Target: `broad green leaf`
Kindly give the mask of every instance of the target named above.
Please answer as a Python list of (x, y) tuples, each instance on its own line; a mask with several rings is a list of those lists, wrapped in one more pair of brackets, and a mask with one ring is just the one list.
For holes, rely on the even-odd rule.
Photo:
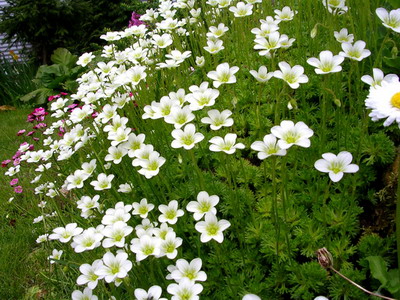
[(400, 292), (400, 273), (399, 269), (392, 269), (388, 271), (389, 280), (386, 287), (386, 288), (390, 293), (394, 294), (398, 292)]
[(374, 278), (380, 281), (383, 286), (386, 286), (387, 283), (389, 278), (389, 275), (388, 275), (386, 263), (381, 256), (370, 256), (366, 258), (369, 263), (370, 270), (373, 277)]
[(67, 49), (63, 48), (59, 48), (55, 50), (51, 56), (51, 61), (55, 64), (60, 64), (68, 67), (69, 68), (73, 68), (75, 65), (78, 59), (78, 57), (77, 56), (70, 53)]
[(42, 88), (35, 90), (25, 95), (20, 98), (21, 101), (26, 102), (36, 99), (35, 103), (41, 104), (46, 102), (48, 96), (52, 95), (52, 90), (47, 88)]

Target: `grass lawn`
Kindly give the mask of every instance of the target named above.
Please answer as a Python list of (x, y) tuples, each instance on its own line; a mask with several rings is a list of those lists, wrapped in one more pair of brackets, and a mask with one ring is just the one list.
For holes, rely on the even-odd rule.
[[(48, 266), (43, 264), (44, 258), (46, 254), (43, 248), (38, 248), (35, 241), (38, 234), (32, 222), (33, 218), (38, 210), (38, 208), (33, 206), (30, 200), (31, 193), (23, 193), (15, 196), (14, 202), (10, 203), (8, 201), (13, 192), (9, 185), (10, 177), (3, 175), (7, 168), (2, 168), (0, 174), (0, 222), (1, 226), (0, 235), (0, 299), (37, 299), (46, 298), (45, 291), (41, 286), (41, 271)], [(26, 122), (26, 117), (33, 109), (19, 109), (15, 111), (0, 111), (0, 118), (0, 157), (1, 161), (12, 158), (21, 143), (25, 141), (30, 141), (30, 137), (16, 136), (19, 129), (28, 129), (30, 124)], [(24, 181), (21, 177), (19, 181)]]

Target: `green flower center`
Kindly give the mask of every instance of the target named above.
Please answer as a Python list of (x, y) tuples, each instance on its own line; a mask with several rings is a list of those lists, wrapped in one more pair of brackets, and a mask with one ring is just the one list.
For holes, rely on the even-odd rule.
[(145, 255), (149, 256), (150, 255), (154, 252), (154, 246), (150, 245), (146, 245), (143, 249), (142, 251)]
[(219, 227), (217, 223), (211, 223), (207, 225), (206, 230), (208, 235), (213, 236), (217, 234), (219, 230)]

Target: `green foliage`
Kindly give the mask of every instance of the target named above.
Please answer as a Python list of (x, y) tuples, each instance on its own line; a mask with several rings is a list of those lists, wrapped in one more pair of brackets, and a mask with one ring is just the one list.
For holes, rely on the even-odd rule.
[(387, 270), (387, 266), (385, 260), (380, 256), (370, 256), (365, 259), (369, 262), (369, 266), (371, 273), (371, 275), (381, 283), (381, 287), (378, 289), (384, 288), (394, 295), (399, 294), (400, 290), (400, 273), (398, 269)]
[(20, 97), (31, 91), (36, 89), (37, 85), (33, 80), (37, 69), (34, 63), (17, 60), (10, 61), (5, 59), (0, 59), (0, 105), (12, 105), (17, 107), (21, 106)]
[(60, 0), (53, 1), (41, 0), (6, 0), (7, 4), (1, 8), (0, 20), (0, 32), (6, 33), (6, 37), (9, 42), (15, 39), (27, 46), (26, 51), (31, 51), (34, 58), (39, 60), (43, 64), (47, 64), (51, 53), (56, 49), (61, 47), (69, 49), (72, 53), (79, 54), (87, 49), (92, 43), (100, 43), (99, 36), (104, 32), (105, 28), (120, 28), (128, 24), (130, 13), (125, 11), (121, 6), (122, 0), (115, 1), (95, 0), (62, 1)]
[(61, 91), (73, 92), (77, 86), (76, 84), (71, 85), (70, 82), (74, 83), (82, 69), (80, 66), (76, 66), (77, 56), (71, 54), (67, 49), (59, 48), (54, 51), (51, 57), (53, 64), (49, 66), (45, 65), (40, 66), (36, 74), (34, 81), (39, 88), (27, 94), (20, 98), (22, 102), (33, 102), (36, 104), (45, 104), (49, 96), (57, 94)]

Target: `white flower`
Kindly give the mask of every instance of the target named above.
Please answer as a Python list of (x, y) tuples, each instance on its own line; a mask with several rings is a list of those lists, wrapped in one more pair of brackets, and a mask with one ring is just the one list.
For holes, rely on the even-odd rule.
[(195, 224), (195, 229), (202, 234), (201, 235), (200, 239), (202, 243), (206, 243), (212, 239), (216, 240), (218, 243), (222, 243), (224, 238), (223, 231), (227, 229), (231, 225), (229, 221), (223, 219), (218, 221), (215, 214), (208, 212), (205, 216), (205, 221), (201, 221)]
[(369, 115), (372, 119), (372, 121), (377, 121), (381, 119), (386, 119), (383, 125), (388, 126), (392, 124), (395, 120), (400, 125), (400, 82), (398, 80), (390, 82), (382, 81), (381, 86), (376, 85), (374, 89), (370, 89), (369, 94), (365, 102), (366, 107), (372, 110)]
[(166, 222), (170, 224), (174, 224), (177, 222), (178, 218), (184, 215), (184, 211), (180, 209), (178, 209), (178, 202), (175, 200), (173, 200), (169, 202), (168, 206), (166, 205), (159, 205), (158, 210), (162, 213), (159, 217), (158, 220), (163, 223)]
[(197, 57), (196, 55), (196, 59), (195, 61), (197, 66), (201, 68), (202, 67), (203, 67), (205, 63), (205, 58), (203, 56)]
[(135, 289), (134, 293), (136, 300), (150, 300), (148, 299), (155, 300), (159, 300), (161, 296), (162, 290), (160, 286), (155, 285), (151, 287), (150, 287), (148, 291), (145, 290), (140, 288)]
[(91, 53), (93, 52), (88, 52), (90, 53), (85, 53), (80, 56), (76, 64), (81, 66), (84, 67), (91, 62), (94, 57), (96, 57)]
[(74, 237), (72, 242), (71, 245), (76, 253), (80, 253), (87, 250), (91, 250), (100, 246), (103, 236), (102, 234), (97, 232), (94, 228), (91, 227), (86, 230), (81, 234)]
[(115, 281), (117, 279), (125, 278), (128, 274), (132, 267), (132, 262), (128, 260), (128, 254), (124, 252), (119, 252), (116, 256), (110, 252), (106, 252), (103, 257), (103, 261), (104, 265), (99, 268), (95, 273), (97, 275), (104, 279), (108, 283)]
[(340, 65), (344, 60), (344, 56), (336, 55), (334, 57), (331, 51), (322, 51), (319, 55), (319, 59), (313, 57), (308, 59), (307, 63), (315, 67), (316, 67), (315, 72), (318, 74), (325, 74), (339, 72), (343, 69)]
[(281, 47), (282, 37), (279, 32), (275, 31), (277, 32), (273, 32), (266, 37), (258, 37), (253, 41), (257, 44), (253, 47), (256, 50), (263, 50), (259, 52), (259, 55), (268, 57), (271, 55), (270, 52), (272, 50), (277, 49)]
[(160, 253), (160, 239), (145, 234), (140, 237), (141, 238), (136, 238), (132, 239), (130, 248), (132, 252), (136, 254), (136, 261), (138, 262), (145, 259), (146, 258), (151, 255), (158, 256)]
[(258, 296), (254, 294), (247, 294), (241, 299), (244, 300), (260, 300), (262, 299)]
[(380, 18), (383, 23), (384, 26), (391, 29), (396, 32), (400, 34), (400, 8), (395, 10), (391, 10), (389, 13), (385, 8), (377, 8), (376, 11), (377, 16)]
[(296, 89), (300, 86), (300, 83), (307, 83), (308, 81), (308, 77), (302, 73), (304, 73), (304, 69), (301, 65), (296, 65), (292, 68), (287, 62), (281, 62), (278, 64), (281, 70), (282, 71), (275, 71), (274, 73), (274, 77), (279, 78), (283, 80), (288, 83), (291, 88)]
[(345, 13), (348, 11), (348, 7), (346, 6), (345, 5), (345, 0), (322, 0), (323, 5), (327, 8), (330, 13), (336, 15), (340, 15)]
[(209, 27), (209, 31), (211, 32), (207, 33), (207, 35), (208, 37), (213, 36), (216, 38), (219, 38), (223, 36), (229, 29), (229, 28), (222, 23), (221, 23), (217, 26), (219, 27), (211, 26)]
[(130, 183), (127, 183), (119, 185), (119, 187), (117, 191), (121, 193), (128, 193), (132, 192), (132, 185)]
[(72, 300), (98, 300), (98, 298), (97, 296), (92, 294), (92, 289), (88, 288), (85, 288), (83, 292), (83, 294), (81, 291), (77, 290), (73, 291), (72, 296), (71, 294)]
[(229, 11), (233, 12), (235, 17), (244, 17), (252, 14), (253, 5), (251, 4), (246, 4), (243, 2), (239, 2), (236, 4), (236, 8), (235, 6), (231, 6), (229, 9)]
[(196, 132), (196, 130), (195, 125), (191, 124), (187, 124), (184, 129), (185, 130), (177, 129), (173, 130), (171, 134), (174, 138), (174, 139), (171, 144), (172, 149), (173, 148), (182, 148), (182, 147), (187, 150), (192, 149), (195, 145), (196, 144), (204, 139), (204, 135), (200, 133)]
[(383, 80), (384, 81), (391, 83), (389, 82), (394, 82), (399, 81), (399, 77), (397, 75), (393, 74), (389, 74), (385, 76), (381, 69), (375, 68), (373, 68), (373, 77), (366, 75), (362, 76), (361, 79), (364, 82), (374, 88), (377, 86), (381, 86)]
[(207, 40), (207, 46), (203, 47), (205, 50), (211, 54), (215, 54), (226, 48), (223, 45), (223, 41), (221, 40), (212, 41), (214, 40)]
[(286, 6), (281, 10), (274, 10), (275, 14), (276, 14), (275, 19), (279, 20), (280, 21), (288, 21), (292, 20), (294, 16), (297, 12), (298, 11), (292, 11), (290, 7)]
[(184, 259), (178, 259), (176, 262), (176, 266), (171, 265), (167, 269), (172, 271), (167, 277), (167, 279), (173, 279), (178, 283), (184, 278), (188, 279), (193, 282), (198, 281), (207, 281), (207, 276), (205, 272), (201, 271), (202, 263), (201, 258), (194, 258), (190, 263)]
[(116, 175), (110, 174), (112, 175), (107, 175), (103, 173), (99, 174), (96, 181), (93, 181), (89, 183), (94, 187), (95, 190), (99, 190), (110, 189), (111, 187), (111, 182), (115, 176)]
[(48, 257), (48, 258), (51, 264), (54, 264), (55, 262), (55, 260), (60, 260), (61, 256), (63, 253), (63, 251), (61, 250), (53, 249), (52, 253), (53, 254)]
[(147, 160), (143, 160), (139, 163), (142, 168), (138, 172), (144, 176), (148, 179), (149, 179), (157, 175), (159, 172), (160, 167), (165, 163), (166, 159), (160, 156), (160, 155), (157, 151), (153, 151), (155, 152), (150, 153), (149, 157)]
[(208, 77), (213, 80), (213, 86), (216, 88), (223, 84), (227, 84), (234, 83), (236, 82), (236, 78), (234, 74), (240, 69), (236, 66), (230, 67), (228, 63), (223, 63), (219, 65), (218, 65), (216, 69), (216, 71), (212, 71), (208, 72), (207, 77)]
[(232, 118), (228, 118), (233, 114), (230, 110), (225, 110), (221, 112), (220, 111), (214, 109), (207, 112), (207, 113), (209, 117), (205, 117), (201, 119), (201, 122), (205, 124), (210, 124), (210, 128), (213, 130), (218, 130), (222, 127), (228, 127), (232, 126), (234, 122)]
[(271, 133), (275, 136), (280, 139), (278, 142), (278, 146), (282, 149), (287, 149), (294, 145), (296, 145), (307, 148), (311, 145), (309, 138), (313, 135), (313, 131), (303, 122), (299, 122), (295, 124), (291, 121), (285, 120), (280, 123), (280, 126), (275, 126), (271, 128)]
[(352, 158), (352, 154), (346, 151), (341, 151), (337, 156), (332, 153), (325, 153), (322, 155), (323, 159), (320, 159), (315, 162), (314, 166), (317, 170), (322, 172), (329, 173), (329, 177), (333, 182), (337, 182), (341, 180), (345, 172), (346, 173), (356, 173), (360, 168), (355, 164), (351, 164)]
[(209, 196), (209, 194), (205, 191), (201, 191), (197, 196), (197, 201), (190, 201), (186, 207), (187, 210), (194, 213), (194, 216), (193, 216), (196, 221), (200, 220), (206, 213), (210, 212), (214, 214), (214, 216), (217, 212), (217, 211), (215, 207), (218, 203), (219, 202), (219, 198), (217, 195), (213, 195)]
[(252, 149), (259, 152), (257, 155), (259, 159), (263, 160), (272, 155), (282, 156), (286, 155), (286, 150), (279, 147), (277, 143), (277, 139), (273, 134), (269, 134), (264, 136), (263, 141), (256, 141), (251, 144), (251, 149)]
[[(193, 112), (194, 111), (200, 110), (206, 106), (213, 106), (215, 103), (216, 98), (219, 96), (220, 92), (216, 89), (208, 88), (208, 82), (203, 82), (200, 87), (205, 87), (204, 89), (200, 88), (192, 93), (191, 93), (186, 96), (186, 100), (190, 103), (190, 108)], [(195, 86), (190, 87), (193, 89), (194, 87)]]
[(105, 248), (109, 248), (113, 246), (120, 247), (120, 248), (124, 247), (125, 243), (125, 237), (129, 235), (133, 230), (133, 228), (122, 221), (118, 221), (113, 224), (106, 227), (104, 229), (102, 232), (103, 234), (106, 238), (103, 240), (102, 245)]
[(259, 71), (253, 70), (251, 70), (250, 73), (258, 82), (260, 82), (264, 83), (268, 81), (274, 76), (274, 72), (268, 72), (267, 67), (265, 66), (260, 66), (258, 70)]
[(366, 43), (361, 40), (354, 42), (354, 46), (350, 43), (345, 42), (341, 44), (343, 51), (340, 52), (339, 55), (355, 60), (360, 61), (365, 58), (369, 56), (371, 54), (370, 50), (366, 49), (365, 50)]
[(178, 253), (177, 248), (181, 246), (182, 244), (182, 239), (178, 237), (176, 237), (176, 233), (174, 232), (168, 232), (164, 238), (160, 243), (160, 256), (167, 256), (168, 259), (174, 259), (177, 255)]
[(87, 284), (87, 286), (91, 289), (95, 289), (98, 283), (99, 277), (100, 276), (95, 273), (103, 266), (103, 264), (102, 260), (98, 259), (93, 262), (92, 265), (88, 264), (82, 264), (79, 268), (81, 274), (77, 279), (77, 283), (78, 285), (82, 285)]
[(322, 296), (317, 296), (317, 297), (313, 299), (315, 300), (330, 300), (326, 297)]
[(54, 229), (52, 234), (49, 237), (49, 239), (54, 240), (58, 240), (62, 243), (66, 243), (70, 241), (72, 237), (76, 236), (82, 233), (83, 229), (79, 227), (77, 227), (77, 223), (68, 223), (65, 228), (63, 227), (59, 227)]
[(156, 34), (152, 36), (153, 40), (152, 43), (159, 48), (165, 48), (172, 44), (173, 41), (171, 35), (167, 33), (166, 33), (161, 36), (157, 34)]
[(49, 235), (47, 234), (42, 234), (44, 235), (40, 235), (36, 240), (36, 243), (42, 243), (46, 241), (48, 241), (48, 239)]
[(175, 129), (178, 129), (190, 122), (195, 118), (195, 116), (189, 106), (188, 105), (181, 108), (179, 107), (173, 107), (170, 114), (164, 118), (165, 123), (174, 124)]
[(209, 147), (210, 150), (214, 152), (220, 152), (222, 151), (228, 154), (233, 154), (236, 150), (237, 149), (244, 149), (245, 145), (241, 143), (234, 144), (236, 143), (237, 134), (227, 133), (224, 138), (218, 136), (211, 138), (209, 142), (212, 144)]
[(354, 37), (354, 35), (352, 34), (348, 34), (348, 32), (347, 28), (343, 28), (338, 32), (334, 31), (334, 36), (338, 42), (342, 43), (344, 42), (353, 43)]
[[(274, 32), (276, 32), (279, 30), (279, 26), (277, 24), (273, 23), (262, 23), (260, 28), (253, 28), (251, 31), (251, 33), (255, 34), (257, 39), (258, 38), (267, 37)], [(265, 20), (259, 20), (262, 22)]]
[(168, 285), (167, 289), (168, 293), (172, 295), (171, 300), (198, 300), (199, 298), (198, 294), (202, 293), (203, 288), (201, 284), (196, 284), (192, 281), (186, 278), (185, 278), (178, 283), (180, 284), (172, 284)]
[(140, 203), (135, 202), (131, 204), (133, 208), (132, 215), (140, 215), (140, 217), (144, 219), (147, 218), (149, 212), (154, 209), (154, 205), (150, 203), (147, 203), (147, 199), (146, 198), (142, 198), (144, 199), (141, 199)]
[(104, 160), (107, 161), (111, 161), (115, 164), (119, 164), (122, 160), (122, 159), (128, 152), (128, 150), (124, 147), (121, 145), (116, 146), (118, 147), (112, 146), (108, 148), (108, 153), (105, 158)]

